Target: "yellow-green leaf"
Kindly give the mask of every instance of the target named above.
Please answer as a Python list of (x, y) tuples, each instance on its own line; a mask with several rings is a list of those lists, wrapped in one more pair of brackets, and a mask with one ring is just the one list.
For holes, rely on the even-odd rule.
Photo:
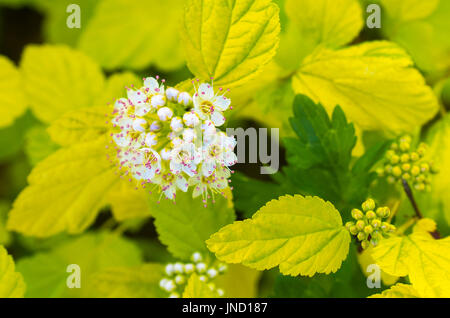
[(8, 126), (26, 110), (26, 100), (23, 91), (20, 73), (12, 62), (5, 57), (0, 55), (0, 127)]
[(159, 281), (164, 277), (164, 265), (148, 263), (133, 267), (120, 267), (110, 268), (100, 271), (93, 275), (92, 279), (94, 288), (93, 293), (93, 297), (122, 298), (162, 298), (167, 297), (167, 293), (159, 287)]
[(163, 1), (157, 0), (136, 1), (120, 0), (101, 1), (97, 7), (93, 17), (80, 38), (79, 48), (91, 56), (107, 69), (126, 67), (136, 69), (141, 69), (152, 63), (163, 69), (175, 69), (183, 65), (184, 60), (179, 33), (184, 0), (167, 0)]
[(235, 222), (223, 228), (212, 236), (207, 242), (208, 247), (221, 260), (231, 263), (241, 263), (247, 266), (261, 270), (269, 269), (278, 265), (282, 274), (295, 276), (300, 274), (312, 276), (316, 273), (329, 273), (337, 271), (348, 253), (350, 240), (350, 235), (342, 224), (341, 216), (331, 203), (316, 197), (304, 197), (300, 195), (284, 196), (269, 202), (250, 219)]
[(104, 81), (103, 75), (98, 65), (86, 55), (82, 53), (61, 45), (44, 45), (40, 46), (32, 45), (25, 49), (21, 63), (21, 70), (25, 89), (32, 109), (35, 115), (43, 122), (49, 122), (59, 117), (68, 110), (78, 109), (83, 107), (92, 106), (93, 101), (97, 98), (103, 89)]
[(194, 273), (189, 278), (182, 296), (184, 298), (216, 298), (218, 297), (217, 293), (212, 290), (209, 288), (207, 283), (201, 280), (200, 279), (198, 275)]
[(150, 202), (150, 208), (155, 219), (155, 225), (160, 239), (163, 244), (167, 245), (169, 251), (176, 257), (184, 260), (188, 260), (194, 252), (207, 252), (205, 242), (211, 234), (217, 231), (222, 227), (234, 221), (235, 217), (234, 209), (229, 205), (229, 201), (223, 197), (219, 196), (215, 197), (215, 203), (210, 202), (206, 208), (204, 207), (201, 198), (193, 199), (191, 193), (177, 193), (176, 201), (175, 205), (171, 200), (164, 200), (158, 204), (157, 197), (149, 198)]
[(116, 73), (110, 76), (107, 80), (104, 88), (102, 92), (94, 102), (95, 105), (103, 105), (112, 104), (119, 98), (126, 96), (126, 88), (128, 87), (137, 86), (141, 84), (140, 80), (134, 73), (128, 72), (124, 72), (122, 73)]
[(417, 292), (413, 287), (412, 285), (398, 283), (390, 288), (386, 290), (381, 293), (372, 295), (368, 298), (420, 298), (420, 297)]
[(387, 129), (393, 131), (412, 131), (432, 118), (438, 110), (438, 103), (430, 87), (426, 85), (422, 75), (412, 67), (412, 61), (402, 48), (391, 42), (380, 41), (366, 43), (335, 51), (327, 49), (319, 49), (307, 57), (293, 79), (293, 87), (295, 92), (305, 94), (317, 102), (321, 103), (331, 112), (335, 105), (340, 105), (349, 119), (365, 130)]
[(321, 45), (331, 48), (335, 48), (346, 44), (352, 41), (359, 33), (363, 25), (362, 10), (358, 0), (343, 0), (339, 1), (331, 0), (287, 0), (285, 3), (286, 14), (298, 29), (298, 34), (295, 40), (301, 53), (311, 52), (316, 46)]
[(372, 256), (381, 269), (389, 274), (397, 276), (404, 276), (408, 275), (413, 286), (422, 297), (450, 297), (450, 274), (448, 270), (450, 267), (450, 260), (447, 255), (450, 255), (450, 237), (439, 239), (435, 239), (430, 235), (422, 230), (416, 229), (413, 233), (407, 236), (389, 238), (381, 241), (379, 245), (373, 249)]
[[(27, 285), (26, 297), (86, 297), (99, 296), (92, 292), (97, 286), (93, 277), (96, 273), (110, 268), (138, 266), (143, 261), (140, 249), (129, 240), (116, 234), (105, 232), (89, 232), (78, 237), (69, 239), (57, 245), (53, 242), (51, 250), (37, 253), (20, 259), (17, 263), (17, 268), (22, 274)], [(79, 265), (79, 271), (81, 288), (68, 288), (67, 282), (70, 277), (74, 277), (75, 271), (67, 269), (72, 264)]]
[(278, 43), (278, 36), (280, 28), (277, 6), (269, 0), (237, 0), (233, 1), (221, 0), (204, 1), (200, 0), (189, 0), (186, 5), (182, 35), (185, 48), (188, 66), (194, 75), (208, 81), (213, 76), (216, 84), (230, 87), (242, 85), (248, 80), (256, 76), (263, 66), (269, 62), (275, 54)]
[(25, 139), (25, 147), (24, 149), (29, 161), (32, 166), (36, 165), (38, 162), (44, 159), (52, 153), (58, 149), (58, 145), (52, 141), (48, 133), (43, 126), (38, 126), (30, 128), (27, 132)]
[(22, 191), (16, 200), (10, 213), (7, 225), (9, 229), (32, 236), (47, 237), (63, 231), (71, 233), (78, 233), (82, 231), (92, 223), (103, 204), (104, 197), (118, 179), (107, 157), (105, 146), (107, 142), (107, 137), (101, 137), (95, 140), (76, 144), (71, 147), (60, 149), (35, 166), (28, 178), (29, 185)]
[(106, 201), (111, 205), (111, 209), (115, 219), (119, 221), (123, 221), (128, 219), (150, 217), (150, 197), (149, 193), (140, 187), (138, 189), (135, 184), (126, 180), (119, 180), (110, 191), (107, 196)]
[[(48, 129), (49, 134), (54, 141), (60, 145), (65, 146), (69, 146), (75, 143), (88, 141), (97, 139), (99, 137), (106, 134), (109, 128), (107, 123), (108, 119), (107, 115), (111, 113), (111, 107), (104, 105), (106, 106), (87, 107), (78, 110), (70, 111), (54, 121)], [(105, 144), (103, 148), (107, 145)]]
[(22, 276), (20, 273), (16, 272), (14, 262), (11, 256), (7, 252), (5, 248), (0, 244), (0, 298), (20, 298), (24, 296), (25, 290), (25, 284)]
[(397, 24), (400, 20), (401, 22), (412, 20), (424, 18), (428, 16), (435, 10), (438, 5), (440, 0), (430, 0), (426, 1), (420, 0), (381, 0), (381, 3), (386, 11), (386, 13), (397, 20)]

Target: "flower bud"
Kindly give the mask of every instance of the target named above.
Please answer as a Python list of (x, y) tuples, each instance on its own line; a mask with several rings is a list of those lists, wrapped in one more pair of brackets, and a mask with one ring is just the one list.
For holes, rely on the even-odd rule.
[(366, 235), (364, 232), (359, 232), (357, 235), (358, 240), (362, 241), (366, 239), (367, 236)]
[(381, 221), (379, 219), (375, 219), (371, 221), (371, 224), (374, 229), (376, 229), (380, 227), (381, 225)]
[(367, 234), (371, 234), (373, 231), (373, 227), (370, 225), (368, 225), (364, 227), (364, 232)]
[(408, 154), (402, 154), (400, 158), (402, 163), (406, 163), (409, 162), (410, 158), (410, 155)]
[(165, 105), (165, 99), (163, 95), (158, 94), (153, 96), (152, 95), (151, 101), (150, 103), (152, 107), (157, 108), (158, 108)]
[(363, 215), (362, 211), (361, 211), (358, 209), (352, 209), (351, 214), (353, 218), (357, 220), (362, 219), (364, 215)]
[(399, 166), (395, 166), (394, 168), (393, 166), (392, 173), (395, 177), (397, 177), (401, 176), (402, 172), (401, 168)]
[(374, 219), (376, 216), (375, 212), (372, 210), (370, 210), (366, 212), (366, 218), (370, 220), (370, 219)]
[(195, 254), (194, 252), (191, 258), (193, 262), (197, 263), (201, 261), (203, 260), (201, 259), (203, 259), (201, 254), (199, 252), (195, 252)]
[(185, 281), (185, 277), (181, 275), (177, 275), (174, 280), (177, 285), (179, 285), (184, 284), (186, 280)]
[(178, 90), (172, 87), (168, 87), (166, 91), (166, 96), (169, 101), (177, 101), (177, 99), (179, 92)]
[(207, 270), (207, 274), (210, 278), (214, 278), (218, 275), (218, 271), (216, 269), (212, 268), (211, 268)]
[(174, 268), (173, 264), (167, 264), (165, 268), (165, 273), (169, 276), (171, 276), (174, 272)]
[(174, 264), (174, 272), (179, 274), (183, 273), (184, 268), (182, 263), (177, 262), (177, 263)]
[(192, 263), (188, 263), (184, 265), (184, 273), (189, 274), (193, 273), (195, 268), (193, 264)]
[(153, 132), (148, 132), (150, 133), (146, 134), (145, 140), (145, 144), (150, 147), (151, 147), (157, 144), (158, 140), (157, 135)]
[(202, 273), (206, 271), (206, 267), (207, 268), (205, 263), (197, 263), (196, 265), (196, 269), (198, 273)]
[(395, 164), (399, 163), (400, 159), (401, 158), (397, 155), (393, 155), (390, 159), (391, 160), (389, 160), (391, 164)]
[(192, 99), (188, 92), (183, 92), (178, 95), (178, 103), (183, 105), (184, 106), (188, 106), (190, 103)]
[(171, 118), (172, 118), (173, 114), (173, 110), (168, 107), (161, 107), (157, 112), (157, 114), (160, 120), (162, 121), (166, 121)]
[(356, 235), (359, 231), (358, 229), (355, 225), (351, 227), (350, 228), (349, 230), (352, 235)]
[(186, 112), (183, 116), (183, 120), (186, 125), (186, 126), (191, 127), (197, 126), (200, 122), (198, 115), (192, 112)]
[(373, 210), (375, 207), (375, 203), (373, 199), (367, 199), (364, 203), (363, 201), (362, 207), (365, 212), (371, 210)]
[(361, 242), (361, 246), (363, 249), (367, 249), (370, 245), (369, 241), (365, 240)]
[(147, 127), (147, 121), (145, 119), (141, 118), (135, 118), (132, 125), (134, 130), (140, 132), (144, 132)]
[(355, 227), (356, 225), (356, 228), (360, 231), (362, 231), (365, 225), (365, 222), (362, 220), (358, 220), (356, 223)]
[(183, 123), (180, 117), (173, 117), (171, 120), (170, 126), (173, 131), (176, 132), (181, 131), (179, 130), (183, 129)]

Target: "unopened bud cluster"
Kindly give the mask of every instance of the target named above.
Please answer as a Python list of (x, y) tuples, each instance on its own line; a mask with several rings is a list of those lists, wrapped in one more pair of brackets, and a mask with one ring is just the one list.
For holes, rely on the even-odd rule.
[(434, 168), (431, 161), (423, 160), (428, 146), (424, 143), (420, 143), (418, 147), (413, 151), (411, 147), (412, 138), (407, 135), (402, 137), (397, 141), (391, 144), (390, 148), (386, 153), (386, 157), (384, 167), (377, 170), (378, 175), (381, 177), (386, 177), (389, 183), (395, 183), (404, 180), (411, 183), (414, 189), (418, 191), (430, 191), (430, 174), (438, 172)]
[(160, 195), (175, 201), (177, 191), (186, 192), (189, 187), (193, 187), (193, 197), (202, 196), (204, 203), (216, 193), (224, 195), (229, 183), (230, 167), (238, 161), (234, 151), (236, 141), (234, 137), (230, 137), (217, 128), (225, 122), (224, 112), (230, 108), (230, 99), (226, 97), (222, 87), (215, 91), (212, 84), (193, 81), (194, 92), (192, 96), (187, 92), (182, 92), (173, 87), (165, 88), (163, 79), (150, 77), (145, 79), (141, 88), (128, 88), (127, 97), (119, 99), (115, 102), (112, 121), (111, 136), (116, 146), (116, 162), (122, 176), (129, 176), (130, 181), (134, 180), (143, 187), (152, 184)]
[(375, 246), (378, 244), (379, 240), (396, 230), (395, 226), (382, 220), (389, 217), (390, 213), (390, 209), (387, 207), (378, 207), (377, 210), (373, 199), (367, 199), (362, 205), (362, 211), (359, 209), (353, 209), (351, 212), (353, 218), (355, 222), (350, 221), (346, 223), (346, 227), (352, 235), (356, 236), (361, 243), (362, 248), (364, 249), (368, 248), (371, 244)]
[(200, 280), (206, 283), (209, 288), (220, 297), (224, 295), (224, 291), (216, 286), (213, 280), (221, 274), (227, 271), (227, 265), (221, 263), (217, 266), (213, 266), (204, 261), (203, 257), (198, 251), (191, 256), (192, 263), (183, 263), (179, 262), (166, 264), (165, 271), (166, 277), (160, 280), (159, 284), (160, 288), (169, 293), (170, 293), (169, 298), (180, 298), (190, 277), (194, 273), (198, 274)]

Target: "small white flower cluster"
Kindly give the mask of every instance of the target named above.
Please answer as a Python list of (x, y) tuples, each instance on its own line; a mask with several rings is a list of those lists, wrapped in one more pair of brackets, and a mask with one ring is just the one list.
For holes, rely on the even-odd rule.
[(226, 120), (222, 113), (230, 108), (230, 99), (224, 96), (222, 87), (215, 93), (212, 84), (205, 83), (199, 84), (193, 81), (195, 92), (193, 96), (186, 92), (181, 92), (172, 87), (165, 89), (163, 79), (160, 83), (158, 78), (149, 77), (144, 79), (144, 86), (138, 89), (128, 88), (127, 98), (120, 98), (115, 103), (113, 112), (111, 137), (116, 145), (118, 166), (124, 175), (130, 175), (144, 187), (150, 183), (156, 185), (157, 189), (168, 199), (175, 200), (177, 189), (186, 192), (191, 185), (194, 189), (193, 197), (202, 196), (204, 203), (217, 192), (225, 196), (224, 190), (229, 186), (230, 167), (238, 161), (234, 151), (236, 140), (218, 129)]
[(221, 289), (216, 287), (212, 281), (219, 275), (224, 273), (227, 269), (226, 264), (219, 264), (217, 267), (209, 266), (204, 262), (202, 256), (198, 251), (191, 256), (192, 263), (183, 263), (179, 262), (175, 263), (170, 263), (166, 265), (165, 270), (166, 277), (160, 280), (159, 284), (160, 288), (170, 293), (169, 298), (179, 298), (184, 290), (190, 276), (194, 273), (198, 274), (200, 280), (206, 282), (211, 290), (216, 292), (219, 297), (224, 296), (224, 291)]

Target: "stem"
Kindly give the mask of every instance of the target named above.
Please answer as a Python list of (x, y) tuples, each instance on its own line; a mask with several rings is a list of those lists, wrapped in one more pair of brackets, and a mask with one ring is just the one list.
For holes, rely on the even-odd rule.
[[(411, 203), (418, 218), (422, 220), (423, 216), (419, 209), (417, 204), (415, 200), (411, 189), (409, 185), (405, 179), (402, 179), (402, 182), (404, 190)], [(433, 238), (437, 239), (441, 238), (440, 233), (436, 230), (430, 233), (433, 237)]]
[(417, 204), (415, 200), (411, 189), (408, 183), (405, 179), (402, 179), (403, 188), (407, 196), (411, 203), (416, 214), (419, 219), (423, 218), (423, 216), (419, 209)]

